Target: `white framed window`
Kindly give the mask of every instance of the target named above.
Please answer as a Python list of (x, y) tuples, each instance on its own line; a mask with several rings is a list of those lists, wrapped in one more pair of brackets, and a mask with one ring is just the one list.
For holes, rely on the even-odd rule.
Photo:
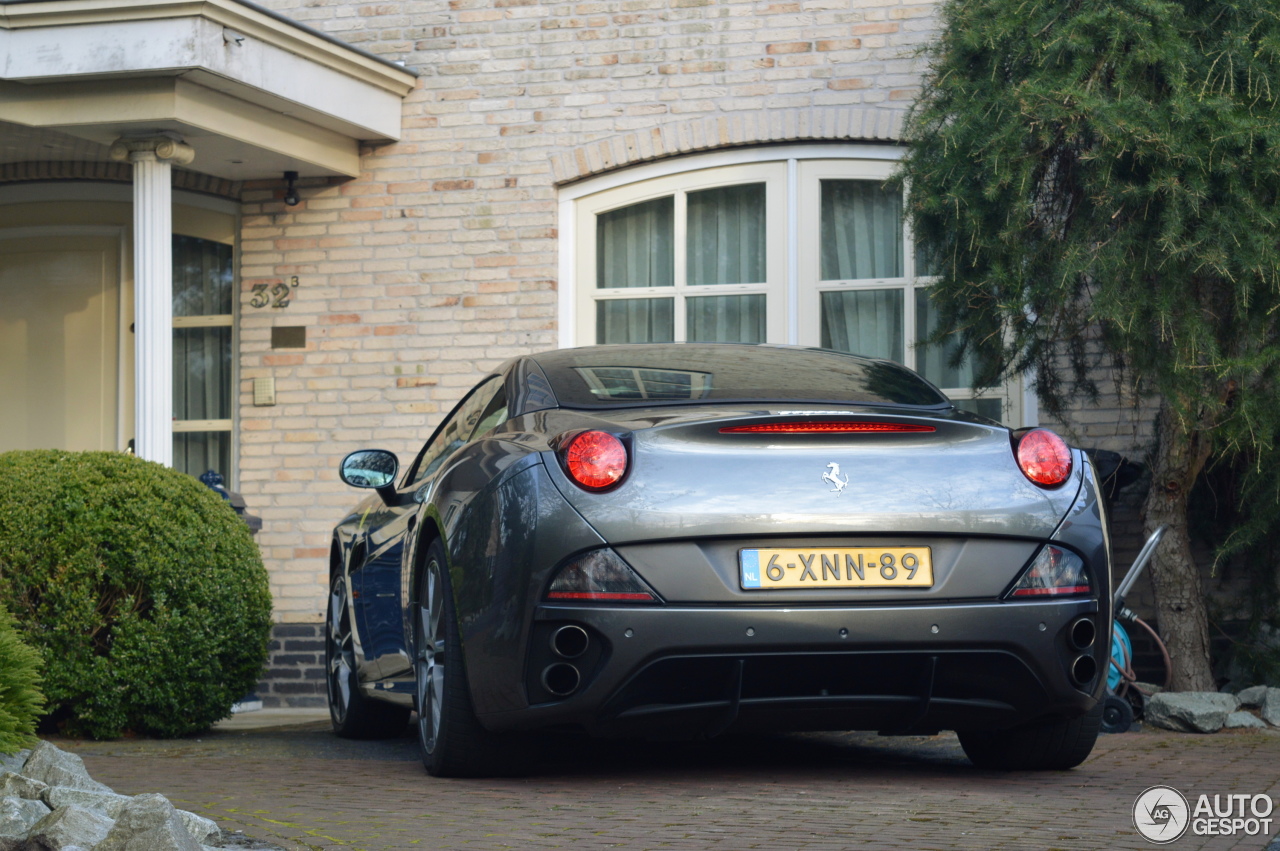
[(964, 408), (1011, 425), (1034, 425), (1035, 409), (1025, 403), (1020, 380), (976, 394), (972, 389), (973, 365), (950, 366), (951, 345), (917, 346), (936, 326), (937, 317), (926, 296), (932, 280), (918, 265), (900, 194), (884, 187), (902, 150), (894, 146), (850, 144), (759, 147), (666, 160), (576, 184), (561, 191), (561, 346), (670, 341), (787, 343), (828, 348), (891, 359), (917, 370)]
[(696, 171), (627, 186), (583, 200), (577, 207), (578, 229), (586, 237), (577, 256), (577, 276), (582, 282), (577, 334), (582, 341), (610, 343), (665, 341), (765, 342), (785, 334), (785, 252), (773, 248), (774, 237), (785, 230), (785, 205), (776, 200), (786, 192), (786, 165), (772, 163)]
[(219, 471), (229, 482), (232, 469), (233, 412), (232, 407), (233, 378), (234, 286), (233, 246), (213, 240), (176, 234), (172, 237), (173, 275), (173, 428), (174, 468), (198, 477), (207, 470)]

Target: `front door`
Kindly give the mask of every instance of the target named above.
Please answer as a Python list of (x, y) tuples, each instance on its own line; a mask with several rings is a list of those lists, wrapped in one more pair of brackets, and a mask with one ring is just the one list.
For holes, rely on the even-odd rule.
[(120, 249), (118, 236), (76, 234), (35, 236), (30, 232), (0, 230), (0, 401), (0, 450), (55, 448), (71, 450), (120, 450)]

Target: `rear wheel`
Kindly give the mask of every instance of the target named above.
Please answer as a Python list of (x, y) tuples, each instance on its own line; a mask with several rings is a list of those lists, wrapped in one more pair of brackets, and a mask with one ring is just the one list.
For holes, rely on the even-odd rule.
[(1067, 721), (1051, 722), (1027, 725), (1004, 731), (959, 731), (958, 736), (964, 751), (974, 765), (981, 768), (1008, 770), (1063, 770), (1072, 768), (1083, 762), (1092, 750), (1099, 733), (1104, 704), (1100, 700), (1095, 707), (1083, 716)]
[(389, 738), (398, 736), (404, 730), (410, 714), (408, 709), (367, 698), (360, 689), (356, 669), (352, 620), (345, 576), (339, 572), (332, 578), (327, 608), (325, 636), (328, 703), (333, 730), (339, 736), (356, 739)]
[(417, 730), (423, 762), (429, 774), (439, 777), (477, 777), (518, 773), (527, 770), (532, 756), (528, 741), (522, 737), (497, 735), (487, 730), (477, 720), (472, 704), (443, 547), (438, 538), (428, 547), (414, 619), (414, 665), (418, 713)]

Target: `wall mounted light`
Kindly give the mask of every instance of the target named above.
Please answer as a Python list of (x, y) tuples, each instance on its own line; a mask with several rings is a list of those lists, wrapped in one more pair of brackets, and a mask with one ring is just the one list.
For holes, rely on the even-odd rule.
[(298, 171), (284, 171), (284, 177), (286, 184), (286, 188), (283, 200), (287, 206), (297, 206), (300, 202), (300, 197), (297, 191), (296, 184), (298, 177)]

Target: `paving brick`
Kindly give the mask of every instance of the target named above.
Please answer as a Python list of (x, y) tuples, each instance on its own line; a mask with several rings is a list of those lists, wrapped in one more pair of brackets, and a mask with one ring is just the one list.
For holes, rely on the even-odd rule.
[[(1195, 736), (1155, 731), (1101, 737), (1090, 759), (1071, 772), (979, 772), (966, 762), (953, 735), (897, 738), (863, 734), (727, 737), (709, 742), (655, 743), (584, 743), (558, 738), (550, 761), (531, 777), (458, 781), (432, 779), (423, 772), (412, 736), (358, 743), (333, 737), (325, 721), (277, 732), (217, 733), (181, 741), (57, 742), (81, 755), (94, 777), (123, 793), (161, 792), (180, 807), (297, 851), (321, 848), (403, 849), (600, 848), (647, 849), (1048, 849), (1083, 851), (1151, 848), (1132, 826), (1132, 808), (1136, 796), (1151, 785), (1171, 784), (1193, 800), (1200, 794), (1280, 794), (1277, 733), (1256, 732)], [(1200, 837), (1188, 832), (1172, 846), (1181, 849), (1262, 849), (1270, 837)]]

